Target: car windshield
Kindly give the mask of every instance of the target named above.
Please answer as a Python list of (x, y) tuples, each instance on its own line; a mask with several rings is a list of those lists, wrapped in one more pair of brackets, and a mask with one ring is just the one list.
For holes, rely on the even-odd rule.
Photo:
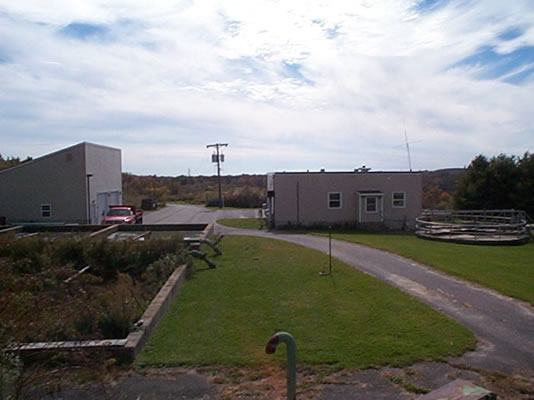
[(132, 211), (127, 209), (110, 209), (107, 214), (107, 216), (128, 216), (132, 215)]

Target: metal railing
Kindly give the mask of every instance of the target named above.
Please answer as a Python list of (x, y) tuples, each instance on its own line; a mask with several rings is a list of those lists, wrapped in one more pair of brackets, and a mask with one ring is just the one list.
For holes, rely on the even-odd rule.
[(530, 238), (528, 216), (523, 210), (505, 210), (425, 210), (421, 216), (416, 219), (416, 236), (445, 240), (453, 240), (469, 242), (527, 242)]

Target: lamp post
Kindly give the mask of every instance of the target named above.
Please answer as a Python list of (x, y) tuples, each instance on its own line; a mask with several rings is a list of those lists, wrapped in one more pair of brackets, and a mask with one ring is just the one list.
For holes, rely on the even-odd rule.
[(91, 200), (90, 191), (90, 178), (94, 175), (89, 173), (90, 174), (86, 174), (87, 188), (87, 224), (91, 224), (90, 200)]

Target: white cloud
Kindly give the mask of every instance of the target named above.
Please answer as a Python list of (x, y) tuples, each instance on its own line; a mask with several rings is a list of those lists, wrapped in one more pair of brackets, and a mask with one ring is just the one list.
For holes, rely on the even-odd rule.
[[(531, 147), (534, 128), (529, 104), (534, 103), (533, 76), (514, 86), (505, 80), (533, 66), (524, 61), (495, 79), (479, 79), (489, 65), (459, 63), (486, 45), (505, 55), (534, 44), (534, 7), (529, 0), (474, 2), (449, 1), (432, 10), (419, 11), (410, 0), (366, 1), (201, 1), (76, 1), (4, 1), (0, 7), (0, 116), (3, 154), (22, 156), (42, 154), (44, 147), (54, 149), (83, 140), (122, 147), (125, 169), (141, 173), (176, 174), (191, 168), (194, 173), (212, 173), (205, 144), (216, 141), (230, 142), (226, 172), (231, 173), (302, 169), (350, 169), (366, 164), (376, 169), (405, 169), (404, 124), (413, 143), (413, 167), (423, 169), (466, 165), (475, 154), (521, 153)], [(78, 40), (57, 33), (73, 21), (109, 27), (109, 40)], [(521, 34), (509, 40), (499, 39), (499, 35), (514, 28)]]

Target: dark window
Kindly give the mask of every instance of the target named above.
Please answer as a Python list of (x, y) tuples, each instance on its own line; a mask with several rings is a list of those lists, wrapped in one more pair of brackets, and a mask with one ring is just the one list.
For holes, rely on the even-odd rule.
[(369, 213), (376, 213), (377, 211), (377, 198), (375, 197), (366, 197), (366, 212)]
[(406, 195), (405, 192), (393, 192), (392, 195), (392, 206), (395, 208), (404, 208), (405, 206), (405, 199)]
[(330, 192), (332, 193), (328, 193), (328, 208), (331, 209), (338, 209), (342, 207), (342, 194), (339, 192)]
[(41, 217), (47, 218), (51, 217), (52, 209), (51, 204), (41, 204)]

